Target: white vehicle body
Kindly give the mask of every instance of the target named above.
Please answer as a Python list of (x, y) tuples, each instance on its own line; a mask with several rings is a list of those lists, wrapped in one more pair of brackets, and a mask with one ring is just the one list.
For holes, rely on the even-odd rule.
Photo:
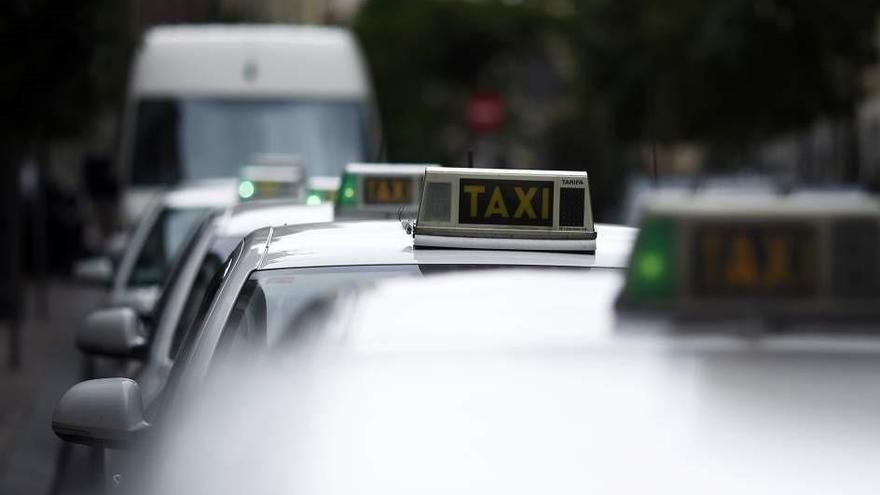
[[(403, 273), (418, 274), (420, 270), (446, 266), (459, 267), (530, 267), (621, 270), (626, 267), (637, 229), (596, 223), (597, 248), (595, 253), (561, 253), (534, 251), (503, 251), (462, 249), (414, 248), (412, 235), (406, 233), (398, 221), (358, 221), (279, 227), (257, 231), (247, 237), (239, 253), (233, 255), (204, 321), (191, 331), (191, 342), (181, 350), (183, 366), (176, 364), (181, 376), (171, 401), (194, 394), (200, 389), (215, 358), (221, 340), (229, 333), (226, 328), (234, 306), (251, 275), (281, 273), (285, 270), (302, 270), (314, 274), (312, 279), (292, 277), (279, 285), (296, 285), (305, 289), (296, 301), (283, 301), (283, 308), (294, 313), (317, 294), (356, 284), (356, 272), (386, 268)], [(322, 273), (340, 271), (340, 276)]]
[(385, 493), (680, 493), (684, 494), (799, 493), (873, 494), (880, 479), (874, 460), (880, 455), (879, 341), (874, 337), (774, 335), (746, 338), (711, 333), (684, 336), (644, 323), (632, 329), (613, 312), (613, 300), (624, 279), (619, 271), (537, 273), (518, 270), (388, 279), (373, 289), (344, 295), (326, 308), (267, 362), (245, 375), (230, 373), (212, 383), (206, 400), (175, 430), (158, 472), (151, 475), (150, 493), (297, 493), (302, 494)]
[[(310, 206), (272, 201), (240, 204), (215, 217), (206, 218), (172, 270), (152, 320), (154, 324), (150, 332), (150, 345), (146, 356), (126, 375), (136, 379), (140, 386), (143, 402), (147, 408), (151, 407), (165, 386), (182, 338), (196, 319), (210, 281), (237, 244), (251, 231), (270, 225), (299, 224), (331, 221), (333, 217), (333, 205)], [(106, 450), (105, 455), (105, 472), (115, 474), (123, 473), (128, 459), (125, 452)], [(109, 492), (118, 488), (109, 474), (106, 478), (106, 487)]]
[[(139, 212), (139, 220), (124, 250), (118, 266), (115, 271), (107, 305), (130, 305), (143, 314), (149, 313), (159, 294), (161, 279), (152, 284), (133, 283), (132, 277), (138, 263), (151, 236), (157, 235), (156, 228), (165, 228), (159, 224), (164, 214), (178, 214), (185, 217), (177, 227), (158, 234), (163, 237), (166, 252), (169, 256), (165, 268), (170, 269), (178, 250), (183, 246), (201, 214), (211, 211), (219, 211), (235, 203), (237, 198), (235, 192), (236, 181), (227, 179), (219, 179), (199, 182), (171, 189), (167, 191), (154, 193), (148, 203)], [(173, 236), (166, 235), (173, 232)]]
[[(160, 439), (178, 423), (178, 414), (185, 414), (188, 404), (199, 397), (217, 364), (223, 362), (225, 343), (235, 332), (230, 330), (233, 320), (243, 317), (249, 304), (245, 299), (256, 292), (254, 288), (264, 280), (282, 292), (267, 299), (265, 308), (272, 316), (263, 322), (276, 326), (290, 321), (287, 316), (299, 314), (315, 297), (368, 280), (397, 276), (426, 276), (450, 270), (484, 270), (511, 267), (598, 272), (623, 270), (637, 232), (633, 228), (597, 224), (596, 229), (598, 235), (596, 253), (563, 253), (528, 251), (416, 248), (412, 237), (398, 221), (362, 221), (290, 225), (260, 229), (248, 235), (229, 257), (205, 293), (201, 314), (185, 334), (170, 368), (170, 361), (161, 356), (150, 356), (157, 366), (143, 376), (143, 389), (136, 384), (136, 407), (152, 402), (146, 413), (156, 432), (153, 438)], [(150, 476), (150, 445), (129, 444), (129, 453), (110, 453), (106, 474), (113, 480), (116, 474), (126, 473), (116, 488), (130, 490), (142, 476)], [(159, 330), (153, 350), (167, 356), (169, 332)], [(273, 345), (276, 332), (265, 329), (262, 346)], [(168, 384), (157, 398), (156, 393), (160, 381)], [(64, 431), (63, 422), (55, 422), (56, 431)], [(245, 368), (251, 361), (245, 357), (238, 362)], [(128, 385), (136, 382), (119, 378)]]
[[(173, 343), (182, 337), (175, 333), (188, 330), (179, 325), (184, 312), (195, 310), (202, 299), (195, 300), (191, 297), (196, 279), (203, 276), (209, 280), (213, 275), (200, 273), (207, 266), (221, 266), (235, 246), (250, 232), (271, 225), (287, 225), (327, 222), (333, 219), (333, 205), (309, 206), (271, 202), (255, 202), (236, 206), (229, 209), (223, 214), (211, 219), (205, 219), (212, 224), (200, 230), (197, 238), (193, 239), (169, 277), (172, 283), (164, 288), (168, 293), (164, 295), (165, 304), (154, 318), (155, 326), (152, 330), (150, 347), (143, 369), (135, 376), (141, 386), (145, 404), (150, 404), (163, 388), (169, 372), (174, 362)], [(206, 258), (212, 256), (216, 258), (211, 265), (206, 265)], [(185, 307), (191, 303), (195, 307)]]
[[(339, 28), (251, 25), (182, 25), (155, 27), (147, 31), (134, 62), (123, 124), (119, 163), (127, 189), (123, 199), (127, 218), (136, 218), (152, 186), (185, 180), (236, 176), (234, 169), (256, 153), (301, 153), (308, 171), (315, 175), (337, 175), (352, 158), (366, 159), (378, 140), (378, 126), (369, 82), (357, 43), (349, 31)], [(311, 122), (316, 130), (291, 140), (303, 122)], [(243, 134), (242, 142), (229, 144), (231, 139)], [(321, 133), (326, 144), (314, 143)]]
[(406, 233), (398, 221), (367, 221), (363, 222), (341, 222), (312, 227), (297, 232), (278, 229), (277, 235), (273, 237), (266, 256), (260, 269), (304, 267), (368, 265), (423, 264), (535, 265), (610, 268), (625, 268), (631, 247), (637, 232), (634, 228), (605, 224), (596, 224), (598, 235), (596, 252), (588, 254), (534, 251), (414, 248), (412, 236)]

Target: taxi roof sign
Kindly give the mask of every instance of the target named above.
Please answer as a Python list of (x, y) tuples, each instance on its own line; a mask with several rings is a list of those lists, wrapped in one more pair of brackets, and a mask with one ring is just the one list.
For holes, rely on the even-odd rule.
[(632, 252), (625, 284), (616, 303), (621, 310), (713, 319), (722, 317), (753, 316), (783, 319), (845, 318), (880, 314), (880, 202), (866, 194), (841, 192), (749, 195), (745, 202), (740, 195), (676, 192), (655, 194), (644, 206), (639, 235)]
[(432, 164), (353, 163), (351, 163), (345, 167), (340, 188), (336, 198), (336, 213), (338, 218), (392, 218), (398, 214), (401, 209), (409, 208), (416, 209), (418, 205), (421, 191), (421, 181), (427, 168), (440, 166)]
[(413, 232), (416, 246), (555, 251), (595, 251), (596, 235), (592, 215), (587, 172), (454, 168), (426, 169), (421, 202)]
[(309, 190), (306, 202), (307, 205), (319, 205), (325, 203), (332, 203), (336, 201), (338, 191), (340, 187), (341, 181), (340, 177), (317, 176), (309, 178), (308, 183)]
[(305, 195), (306, 183), (306, 174), (300, 163), (299, 157), (295, 155), (257, 155), (246, 165), (240, 168), (238, 191), (239, 198), (244, 201), (263, 200), (302, 200)]

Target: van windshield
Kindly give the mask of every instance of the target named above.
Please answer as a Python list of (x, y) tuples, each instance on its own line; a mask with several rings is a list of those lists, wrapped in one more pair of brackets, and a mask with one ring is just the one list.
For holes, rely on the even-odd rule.
[(133, 184), (169, 184), (200, 179), (238, 176), (238, 169), (258, 153), (278, 153), (298, 155), (310, 176), (339, 176), (346, 163), (366, 161), (364, 111), (360, 102), (270, 99), (210, 98), (146, 98), (138, 102), (132, 161)]

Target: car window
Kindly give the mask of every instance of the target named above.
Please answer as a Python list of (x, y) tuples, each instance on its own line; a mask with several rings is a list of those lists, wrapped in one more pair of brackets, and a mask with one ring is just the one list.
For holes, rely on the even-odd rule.
[(201, 324), (205, 319), (225, 279), (230, 272), (232, 265), (242, 253), (245, 242), (240, 242), (220, 268), (216, 271), (206, 287), (203, 298), (198, 304), (198, 310), (195, 317), (188, 327), (180, 329), (177, 343), (173, 347), (177, 350), (173, 357), (175, 362), (170, 372), (167, 383), (159, 398), (152, 403), (148, 412), (150, 419), (161, 413), (168, 405), (166, 398), (174, 394), (188, 361), (191, 357), (197, 340), (198, 330)]
[(205, 301), (212, 298), (209, 293), (215, 293), (219, 285), (217, 281), (217, 288), (213, 285), (217, 279), (217, 274), (223, 267), (223, 260), (215, 253), (208, 253), (198, 268), (193, 284), (182, 307), (182, 312), (175, 327), (168, 357), (173, 360), (177, 355), (186, 330), (207, 310), (203, 306)]
[(159, 300), (158, 299), (153, 315), (157, 324), (164, 316), (165, 312), (169, 305), (169, 299), (175, 287), (179, 283), (187, 265), (187, 261), (194, 253), (205, 230), (210, 227), (212, 219), (211, 215), (206, 214), (198, 223), (198, 225), (194, 228), (193, 233), (181, 249), (179, 255), (170, 269), (163, 283)]
[(210, 210), (201, 208), (183, 209), (165, 208), (160, 214), (147, 236), (136, 259), (133, 269), (127, 283), (127, 287), (145, 287), (162, 285), (171, 267), (176, 260), (186, 242), (192, 235), (199, 221)]

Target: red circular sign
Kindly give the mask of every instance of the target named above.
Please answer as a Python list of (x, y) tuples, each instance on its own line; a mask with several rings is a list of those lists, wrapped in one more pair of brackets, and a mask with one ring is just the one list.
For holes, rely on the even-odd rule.
[(502, 127), (505, 117), (505, 106), (504, 102), (499, 94), (491, 92), (482, 92), (473, 95), (467, 100), (465, 111), (465, 117), (467, 126), (472, 130), (478, 133), (489, 133), (497, 131)]

